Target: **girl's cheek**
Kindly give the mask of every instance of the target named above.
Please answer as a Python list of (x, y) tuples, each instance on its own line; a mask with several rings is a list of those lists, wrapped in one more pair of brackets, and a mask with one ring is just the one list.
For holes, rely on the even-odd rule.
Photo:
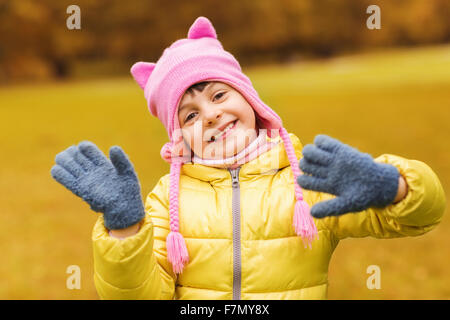
[(190, 150), (195, 150), (195, 143), (193, 135), (191, 133), (190, 138), (188, 141), (189, 141), (189, 147), (192, 149)]
[(200, 139), (196, 138), (192, 132), (190, 143), (189, 147), (197, 154), (201, 154), (203, 149), (203, 145), (201, 140), (200, 142)]

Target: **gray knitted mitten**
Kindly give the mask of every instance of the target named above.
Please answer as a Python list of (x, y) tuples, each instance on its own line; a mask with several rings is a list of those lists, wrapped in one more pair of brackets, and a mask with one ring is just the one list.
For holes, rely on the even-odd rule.
[(77, 146), (72, 146), (55, 156), (55, 164), (50, 171), (53, 178), (89, 204), (92, 210), (104, 213), (105, 227), (112, 230), (125, 228), (137, 223), (144, 217), (145, 213), (138, 179), (133, 167), (127, 156), (119, 146), (110, 147), (110, 160), (100, 151), (96, 145), (88, 141), (84, 141)]
[(388, 164), (376, 163), (369, 154), (361, 152), (326, 135), (316, 135), (314, 145), (310, 144), (305, 146), (302, 152), (304, 157), (300, 160), (299, 167), (305, 173), (297, 178), (298, 184), (303, 188), (332, 194), (338, 196), (333, 199), (315, 204), (311, 209), (311, 215), (317, 218), (339, 215), (350, 212), (358, 212), (371, 207), (385, 207), (393, 202), (398, 190), (399, 171), (395, 166)]

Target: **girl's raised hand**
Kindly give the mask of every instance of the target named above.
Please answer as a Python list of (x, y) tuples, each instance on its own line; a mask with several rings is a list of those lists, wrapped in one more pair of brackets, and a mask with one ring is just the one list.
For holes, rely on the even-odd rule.
[(120, 147), (114, 146), (110, 148), (110, 161), (96, 145), (88, 141), (84, 141), (77, 145), (72, 146), (56, 155), (55, 159), (56, 165), (52, 166), (51, 173), (53, 178), (89, 204), (92, 210), (104, 213), (105, 227), (111, 230), (122, 229), (138, 223), (145, 215), (138, 178), (129, 159)]
[(317, 203), (311, 209), (311, 215), (317, 218), (339, 215), (350, 212), (358, 212), (371, 207), (384, 207), (392, 203), (397, 194), (399, 177), (399, 170), (393, 165), (375, 162), (369, 154), (361, 152), (326, 135), (316, 135), (314, 145), (310, 144), (306, 145), (302, 151), (304, 157), (300, 160), (299, 167), (304, 173), (297, 178), (297, 183), (303, 188), (332, 194), (338, 196), (333, 199)]

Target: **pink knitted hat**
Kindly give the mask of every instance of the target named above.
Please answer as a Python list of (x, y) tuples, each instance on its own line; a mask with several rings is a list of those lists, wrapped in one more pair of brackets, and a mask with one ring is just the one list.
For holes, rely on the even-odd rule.
[(296, 200), (293, 223), (296, 232), (309, 246), (317, 235), (317, 229), (311, 216), (308, 204), (303, 199), (302, 191), (295, 179), (301, 174), (293, 146), (280, 118), (272, 109), (262, 102), (248, 77), (242, 73), (240, 65), (233, 55), (224, 50), (210, 21), (204, 17), (198, 17), (189, 30), (187, 38), (178, 40), (165, 49), (162, 55), (156, 63), (138, 62), (132, 66), (131, 73), (136, 81), (144, 91), (150, 112), (160, 120), (166, 128), (170, 141), (161, 148), (161, 156), (171, 164), (170, 169), (170, 232), (167, 238), (168, 261), (172, 264), (174, 273), (181, 273), (184, 267), (189, 261), (188, 251), (183, 237), (179, 232), (178, 201), (180, 171), (182, 164), (191, 161), (191, 151), (187, 148), (183, 141), (177, 114), (178, 105), (185, 91), (193, 84), (204, 81), (219, 81), (229, 85), (241, 93), (253, 108), (267, 132), (269, 137), (280, 135), (283, 141), (288, 158), (293, 172)]

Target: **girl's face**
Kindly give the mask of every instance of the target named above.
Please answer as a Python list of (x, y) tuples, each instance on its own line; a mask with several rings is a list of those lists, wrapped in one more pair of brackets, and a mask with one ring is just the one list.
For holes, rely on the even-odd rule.
[(257, 131), (254, 111), (245, 98), (237, 91), (227, 84), (220, 82), (209, 82), (204, 89), (200, 92), (196, 90), (185, 92), (179, 104), (178, 115), (179, 122), (182, 133), (184, 139), (196, 156), (205, 159), (221, 159), (230, 157), (238, 153), (247, 147), (257, 136)]

